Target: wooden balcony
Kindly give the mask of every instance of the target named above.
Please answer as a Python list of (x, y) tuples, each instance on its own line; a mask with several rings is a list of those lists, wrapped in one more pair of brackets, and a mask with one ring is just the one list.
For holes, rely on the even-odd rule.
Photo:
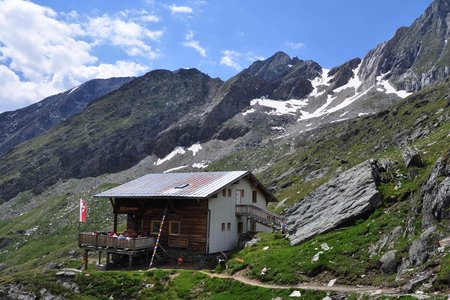
[(115, 253), (133, 253), (151, 250), (155, 245), (155, 239), (152, 237), (139, 237), (135, 238), (129, 237), (115, 237), (106, 235), (91, 233), (79, 233), (79, 247), (89, 250), (101, 250), (110, 252)]
[(251, 205), (236, 205), (236, 216), (246, 216), (262, 224), (270, 227), (273, 226), (277, 228), (281, 228), (281, 225), (284, 219), (280, 216), (258, 207)]

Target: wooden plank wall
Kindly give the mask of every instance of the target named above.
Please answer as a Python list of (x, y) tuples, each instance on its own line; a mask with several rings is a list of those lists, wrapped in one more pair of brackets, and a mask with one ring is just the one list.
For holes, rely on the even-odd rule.
[[(170, 221), (180, 221), (181, 231), (179, 237), (189, 239), (189, 246), (186, 250), (200, 253), (204, 253), (206, 248), (207, 234), (207, 221), (208, 209), (207, 200), (169, 200), (170, 201), (161, 237), (161, 242), (163, 246), (168, 247), (169, 227)], [(139, 207), (139, 213), (129, 213), (127, 220), (127, 230), (133, 234), (138, 232), (138, 223), (143, 219), (143, 231), (150, 233), (152, 220), (161, 221), (166, 204), (168, 200), (147, 200), (145, 203), (138, 203), (133, 201), (133, 206)], [(122, 211), (127, 210), (123, 207)], [(132, 203), (126, 203), (129, 205)]]

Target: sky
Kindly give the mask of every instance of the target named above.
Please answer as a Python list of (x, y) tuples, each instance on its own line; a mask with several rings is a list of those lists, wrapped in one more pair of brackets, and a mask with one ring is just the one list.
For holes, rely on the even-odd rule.
[(13, 0), (0, 0), (0, 112), (15, 110), (41, 100), (48, 96), (67, 90), (91, 79), (130, 76), (139, 76), (156, 69), (176, 70), (180, 68), (196, 68), (212, 77), (219, 77), (225, 81), (257, 60), (266, 59), (278, 51), (283, 51), (304, 60), (311, 59), (326, 68), (337, 66), (354, 57), (362, 57), (378, 44), (392, 37), (397, 28), (409, 25), (424, 12), (432, 0), (259, 0), (188, 0), (172, 1), (138, 0), (129, 1), (117, 0), (35, 0), (31, 1)]

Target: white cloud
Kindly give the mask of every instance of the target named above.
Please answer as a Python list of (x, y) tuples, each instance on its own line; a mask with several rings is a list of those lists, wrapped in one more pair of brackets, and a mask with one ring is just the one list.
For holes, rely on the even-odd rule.
[(240, 57), (243, 56), (239, 52), (231, 50), (226, 50), (222, 52), (223, 56), (221, 58), (220, 64), (223, 65), (228, 66), (235, 69), (239, 71), (240, 70), (242, 69), (238, 62), (237, 62)]
[(300, 49), (301, 48), (305, 47), (305, 44), (300, 42), (294, 42), (288, 41), (290, 42), (286, 42), (286, 45), (290, 48), (296, 50)]
[(146, 40), (147, 39), (155, 41), (159, 41), (164, 34), (162, 30), (152, 31), (134, 22), (128, 22), (117, 18), (113, 18), (107, 15), (102, 15), (104, 16), (90, 19), (86, 27), (86, 31), (88, 35), (93, 37), (95, 41), (95, 45), (106, 43), (121, 47), (129, 56), (144, 56), (153, 59), (157, 58), (159, 56), (157, 52), (153, 51), (152, 48)]
[(186, 47), (192, 48), (198, 52), (202, 57), (206, 57), (206, 52), (205, 48), (201, 47), (199, 43), (199, 41), (194, 40), (194, 34), (192, 31), (188, 31), (188, 32), (185, 37), (185, 41), (181, 44)]
[[(129, 76), (138, 75), (148, 70), (148, 66), (129, 61), (119, 60), (113, 63), (99, 62), (98, 58), (92, 54), (94, 47), (101, 43), (108, 43), (121, 48), (130, 55), (143, 55), (150, 58), (155, 58), (160, 54), (149, 45), (149, 41), (158, 41), (164, 32), (149, 30), (134, 22), (126, 22), (119, 19), (106, 16), (90, 20), (85, 24), (78, 22), (78, 15), (73, 12), (61, 16), (52, 9), (26, 1), (12, 0), (1, 1), (0, 12), (0, 27), (8, 30), (0, 30), (0, 111), (10, 110), (40, 100), (49, 95), (61, 92), (88, 80), (94, 78), (106, 78), (114, 76)], [(93, 23), (100, 26), (96, 29), (92, 28)], [(72, 24), (69, 20), (75, 20)]]
[(173, 4), (168, 7), (172, 14), (188, 14), (193, 13), (193, 9), (191, 7), (187, 6), (178, 6)]
[(160, 21), (160, 18), (158, 16), (152, 15), (143, 15), (141, 18), (142, 21), (147, 22), (151, 22), (156, 23)]
[(232, 68), (238, 71), (242, 70), (241, 64), (242, 65), (248, 65), (249, 62), (253, 62), (259, 60), (264, 60), (265, 58), (259, 55), (257, 55), (253, 52), (243, 52), (243, 53), (233, 50), (224, 50), (226, 51), (222, 51), (222, 56), (220, 62), (221, 65), (224, 65)]

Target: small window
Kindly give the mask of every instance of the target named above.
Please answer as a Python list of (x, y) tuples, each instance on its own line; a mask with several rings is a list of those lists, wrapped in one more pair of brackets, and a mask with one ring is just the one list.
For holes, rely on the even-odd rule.
[(227, 224), (227, 231), (231, 231), (231, 224), (229, 221)]
[(169, 234), (172, 235), (178, 235), (180, 234), (180, 230), (181, 226), (179, 225), (181, 225), (179, 221), (170, 221), (169, 224)]
[(154, 219), (151, 223), (151, 233), (154, 234), (158, 234), (160, 229), (161, 221), (155, 220)]
[(241, 196), (243, 199), (244, 195), (244, 190), (241, 190)]
[(228, 189), (228, 197), (232, 197), (232, 190), (230, 189)]
[(183, 184), (182, 184), (175, 186), (175, 189), (182, 189), (187, 187), (191, 184), (185, 183)]
[(225, 230), (225, 223), (222, 223), (221, 226), (221, 231), (224, 232)]
[(227, 189), (223, 189), (222, 193), (223, 197), (226, 197), (227, 193)]
[(257, 191), (252, 191), (252, 203), (257, 203)]

